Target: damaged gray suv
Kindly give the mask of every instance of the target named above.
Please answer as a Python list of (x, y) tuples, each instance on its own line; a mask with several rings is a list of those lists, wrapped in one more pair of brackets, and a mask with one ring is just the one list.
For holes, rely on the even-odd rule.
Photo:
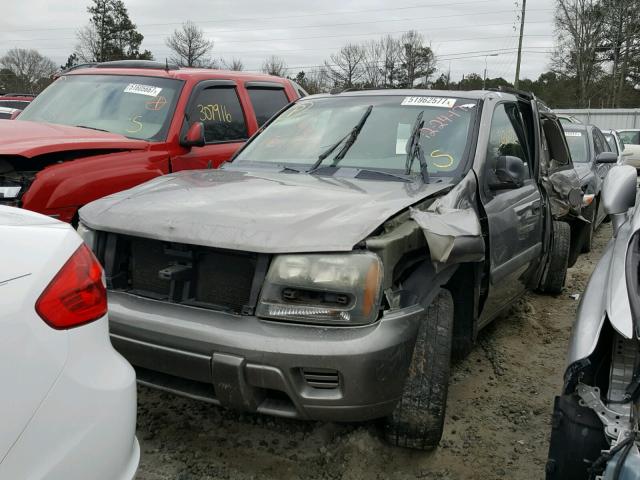
[(87, 205), (80, 211), (80, 231), (104, 265), (108, 287), (112, 343), (136, 368), (140, 383), (228, 407), (292, 418), (337, 421), (361, 421), (384, 417), (386, 437), (396, 445), (421, 449), (434, 448), (442, 435), (451, 356), (467, 353), (481, 328), (506, 309), (528, 288), (559, 293), (564, 282), (571, 245), (571, 229), (579, 228), (582, 194), (558, 120), (532, 96), (519, 93), (394, 90), (353, 92), (305, 97), (284, 109), (220, 170), (188, 171), (168, 175)]

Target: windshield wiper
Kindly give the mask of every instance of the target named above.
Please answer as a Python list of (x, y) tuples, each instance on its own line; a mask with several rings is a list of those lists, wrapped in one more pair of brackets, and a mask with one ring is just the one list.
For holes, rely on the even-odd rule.
[(407, 177), (407, 176), (384, 171), (382, 170), (378, 170), (363, 168), (358, 168), (358, 175), (363, 172), (366, 173), (390, 177), (406, 182), (412, 182), (411, 178)]
[(428, 168), (423, 149), (420, 142), (421, 129), (424, 127), (423, 112), (422, 110), (418, 115), (414, 123), (411, 135), (408, 141), (406, 160), (405, 174), (409, 175), (411, 172), (411, 168), (414, 160), (417, 156), (420, 166), (420, 172), (424, 183), (429, 183)]
[[(411, 177), (406, 175), (393, 173), (382, 170), (371, 169), (367, 168), (353, 167), (347, 167), (348, 169), (356, 171), (353, 177), (356, 178), (362, 173), (364, 174), (375, 175), (386, 177), (391, 177), (400, 180), (404, 182), (410, 182), (412, 181)], [(329, 170), (332, 174), (342, 167), (330, 165), (332, 166), (321, 166), (315, 169), (311, 174), (317, 174), (322, 171)], [(343, 178), (351, 178), (349, 177), (340, 177)]]
[(283, 169), (279, 172), (282, 173), (286, 173), (284, 172), (293, 173), (302, 173), (303, 171), (292, 167), (281, 165), (278, 166)]
[(112, 133), (107, 130), (94, 127), (90, 126), (82, 125), (75, 125), (75, 127), (89, 129), (103, 132), (110, 133)]
[(343, 147), (333, 159), (332, 166), (335, 166), (346, 154), (349, 149), (355, 142), (373, 108), (373, 105), (369, 105), (367, 109), (354, 128), (344, 137), (330, 147), (324, 152), (320, 154), (317, 160), (307, 172), (307, 173), (311, 173), (317, 169), (320, 165), (342, 142), (346, 141)]

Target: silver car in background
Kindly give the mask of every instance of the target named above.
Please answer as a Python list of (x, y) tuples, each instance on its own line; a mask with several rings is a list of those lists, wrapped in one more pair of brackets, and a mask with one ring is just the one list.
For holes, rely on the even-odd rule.
[(640, 208), (635, 208), (637, 192), (636, 170), (627, 165), (613, 167), (605, 179), (602, 196), (603, 206), (612, 221), (613, 235), (594, 271), (582, 297), (569, 345), (568, 364), (565, 374), (563, 392), (555, 401), (547, 474), (547, 479), (580, 480), (590, 478), (602, 478), (606, 480), (637, 479), (640, 468), (640, 454), (638, 450), (638, 409), (640, 397), (640, 256)]

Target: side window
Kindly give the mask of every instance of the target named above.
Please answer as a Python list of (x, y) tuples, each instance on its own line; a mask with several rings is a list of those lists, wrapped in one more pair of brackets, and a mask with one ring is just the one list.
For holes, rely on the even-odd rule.
[(607, 150), (607, 149), (600, 138), (598, 134), (600, 132), (596, 131), (598, 130), (592, 129), (592, 134), (594, 142), (594, 146), (595, 154), (596, 156), (603, 152)]
[(571, 164), (571, 158), (566, 139), (560, 124), (558, 121), (543, 115), (542, 118), (542, 124), (543, 130), (549, 151), (549, 170), (552, 172), (560, 168)]
[(284, 89), (248, 88), (248, 92), (256, 115), (256, 119), (259, 127), (265, 123), (276, 113), (282, 108), (289, 103), (289, 101), (285, 93)]
[(524, 143), (522, 140), (524, 130), (521, 121), (519, 112), (515, 104), (501, 104), (496, 107), (491, 123), (490, 134), (487, 155), (487, 165), (490, 170), (495, 170), (498, 157), (503, 156), (512, 156), (520, 158), (527, 166), (529, 173), (527, 179), (531, 176), (531, 169), (523, 147)]
[(596, 141), (596, 145), (601, 149), (600, 152), (609, 152), (613, 151), (613, 150), (600, 130), (596, 129), (594, 129), (594, 138)]
[(205, 143), (214, 143), (248, 139), (247, 129), (243, 112), (235, 87), (211, 87), (203, 90), (199, 93), (189, 112), (189, 118), (193, 121), (202, 121), (205, 128)]
[(624, 144), (640, 144), (639, 138), (640, 132), (626, 131), (621, 131), (623, 132), (619, 132), (620, 137)]

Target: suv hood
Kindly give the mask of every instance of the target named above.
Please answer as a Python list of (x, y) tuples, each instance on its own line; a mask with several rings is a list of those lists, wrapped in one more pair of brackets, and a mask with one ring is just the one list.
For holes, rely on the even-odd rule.
[(326, 251), (348, 251), (393, 215), (427, 197), (450, 188), (452, 183), (424, 184), (420, 182), (375, 181), (340, 177), (323, 177), (315, 175), (262, 172), (248, 172), (226, 169), (222, 170), (186, 171), (157, 178), (135, 188), (92, 202), (80, 210), (81, 222), (93, 229), (175, 242), (229, 249), (267, 253)]
[(76, 150), (121, 150), (144, 149), (149, 145), (147, 141), (130, 139), (121, 135), (76, 127), (27, 121), (15, 120), (10, 121), (0, 121), (0, 155), (12, 155), (30, 158), (45, 154)]

